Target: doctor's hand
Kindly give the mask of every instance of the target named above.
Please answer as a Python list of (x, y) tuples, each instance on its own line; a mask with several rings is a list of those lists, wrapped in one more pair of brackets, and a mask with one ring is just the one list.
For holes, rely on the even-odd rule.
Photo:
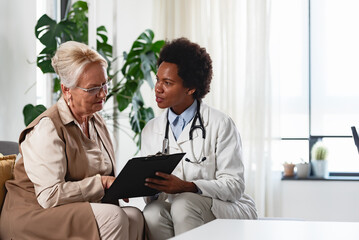
[(150, 178), (146, 178), (145, 181), (145, 186), (155, 189), (159, 191), (171, 194), (173, 194), (185, 192), (197, 192), (198, 190), (196, 186), (193, 182), (190, 182), (184, 181), (174, 175), (170, 174), (166, 174), (161, 172), (156, 172), (156, 176), (163, 178), (163, 179)]

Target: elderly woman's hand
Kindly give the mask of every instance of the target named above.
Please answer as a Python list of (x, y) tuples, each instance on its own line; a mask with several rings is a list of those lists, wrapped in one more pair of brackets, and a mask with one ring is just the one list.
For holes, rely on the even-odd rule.
[(101, 178), (102, 184), (104, 189), (108, 189), (111, 186), (115, 179), (115, 177), (111, 176), (101, 176)]
[[(115, 179), (115, 177), (111, 176), (101, 176), (101, 178), (102, 184), (104, 189), (108, 189), (111, 186)], [(125, 201), (127, 203), (130, 201), (128, 200), (130, 199), (126, 198), (122, 200)]]

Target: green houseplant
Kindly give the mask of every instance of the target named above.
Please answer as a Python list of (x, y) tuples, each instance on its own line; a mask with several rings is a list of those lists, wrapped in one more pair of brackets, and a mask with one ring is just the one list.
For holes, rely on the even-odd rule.
[[(123, 76), (119, 81), (117, 76), (119, 71), (113, 69), (113, 62), (118, 59), (112, 56), (112, 46), (108, 42), (107, 31), (104, 25), (97, 28), (97, 51), (107, 60), (108, 64), (107, 72), (109, 77), (115, 80), (115, 84), (109, 91), (106, 101), (115, 96), (117, 104), (116, 108), (121, 112), (130, 107), (129, 117), (132, 130), (134, 134), (133, 140), (140, 146), (140, 134), (147, 121), (154, 117), (153, 109), (145, 106), (140, 90), (140, 88), (145, 81), (153, 88), (153, 83), (151, 73), (156, 73), (156, 64), (159, 52), (165, 42), (163, 40), (159, 41), (153, 42), (154, 34), (152, 30), (147, 29), (135, 40), (129, 52), (123, 52), (124, 62), (121, 71)], [(37, 65), (44, 74), (51, 74), (53, 81), (53, 93), (60, 95), (60, 81), (51, 65), (51, 59), (54, 55), (59, 44), (72, 40), (88, 44), (88, 7), (86, 2), (82, 1), (77, 1), (70, 8), (65, 18), (58, 23), (45, 14), (40, 17), (35, 27), (35, 37), (45, 46), (39, 54), (37, 58)], [(47, 108), (42, 105), (37, 105), (27, 104), (23, 110), (25, 125), (27, 125)]]
[(154, 85), (151, 74), (152, 73), (156, 74), (157, 70), (157, 60), (159, 56), (159, 53), (165, 42), (164, 40), (153, 42), (154, 35), (153, 31), (147, 29), (135, 40), (129, 52), (128, 53), (124, 52), (124, 64), (121, 70), (123, 77), (117, 83), (110, 92), (107, 99), (111, 98), (112, 96), (116, 96), (119, 111), (123, 111), (131, 104), (131, 110), (129, 114), (131, 127), (135, 134), (134, 139), (136, 139), (137, 146), (140, 146), (140, 133), (147, 122), (154, 117), (154, 114), (152, 108), (144, 106), (144, 101), (140, 89), (143, 83), (147, 82), (153, 89)]
[(327, 159), (328, 155), (328, 149), (320, 140), (313, 145), (312, 152), (312, 165), (315, 177), (324, 178), (328, 177), (329, 173), (328, 172), (328, 163)]
[(317, 143), (313, 145), (312, 152), (312, 159), (319, 160), (326, 160), (328, 155), (328, 150), (325, 145), (324, 146), (322, 142), (317, 142)]

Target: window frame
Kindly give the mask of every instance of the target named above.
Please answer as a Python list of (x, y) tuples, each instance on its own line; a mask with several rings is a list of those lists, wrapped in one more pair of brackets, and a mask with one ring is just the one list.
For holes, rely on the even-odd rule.
[[(354, 138), (350, 135), (312, 135), (312, 77), (312, 61), (311, 63), (312, 55), (312, 32), (311, 23), (312, 17), (311, 19), (312, 14), (311, 9), (311, 0), (308, 0), (308, 127), (309, 137), (281, 137), (280, 140), (283, 141), (308, 141), (309, 156), (308, 157), (310, 164), (312, 161), (311, 152), (313, 147), (315, 143), (324, 139), (325, 138)], [(335, 171), (333, 172), (329, 172), (329, 177), (359, 177), (359, 172), (340, 172)], [(313, 175), (312, 169), (310, 175), (310, 176), (314, 176)], [(354, 139), (353, 142), (354, 145)]]

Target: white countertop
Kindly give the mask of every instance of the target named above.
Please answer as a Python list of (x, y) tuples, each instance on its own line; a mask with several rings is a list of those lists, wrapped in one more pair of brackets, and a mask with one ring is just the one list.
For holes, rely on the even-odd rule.
[(283, 220), (243, 220), (217, 219), (202, 226), (177, 236), (171, 239), (178, 240), (190, 240), (194, 239), (219, 240), (231, 239), (250, 240), (312, 240), (310, 239), (317, 240), (323, 239), (328, 240), (339, 240), (343, 239), (348, 240), (359, 240), (359, 222), (323, 222), (305, 221)]

